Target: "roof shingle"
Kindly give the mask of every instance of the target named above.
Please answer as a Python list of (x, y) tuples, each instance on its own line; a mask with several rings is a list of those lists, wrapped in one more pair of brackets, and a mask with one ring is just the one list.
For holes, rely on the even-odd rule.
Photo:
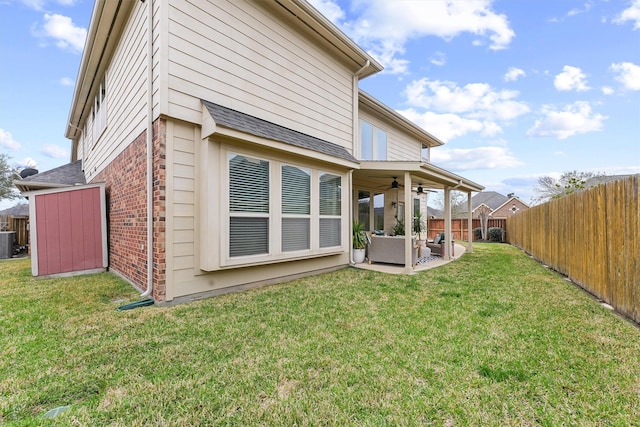
[(284, 143), (301, 148), (307, 149), (324, 154), (357, 163), (359, 161), (347, 151), (344, 147), (273, 123), (214, 103), (207, 101), (201, 100), (217, 124), (224, 127), (245, 132), (252, 135)]

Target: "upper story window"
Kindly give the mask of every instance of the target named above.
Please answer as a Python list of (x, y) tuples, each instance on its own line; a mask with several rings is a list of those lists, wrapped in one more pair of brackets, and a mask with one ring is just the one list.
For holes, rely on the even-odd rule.
[(98, 92), (94, 100), (93, 113), (92, 112), (93, 124), (93, 143), (97, 142), (98, 138), (99, 138), (106, 127), (106, 112), (107, 108), (106, 101), (106, 78), (103, 79), (100, 84)]
[(360, 124), (361, 146), (361, 160), (387, 160), (387, 132), (381, 129), (375, 127), (371, 124), (365, 121), (361, 120)]
[(424, 144), (422, 144), (421, 149), (421, 161), (424, 162), (430, 162), (430, 149), (428, 145)]

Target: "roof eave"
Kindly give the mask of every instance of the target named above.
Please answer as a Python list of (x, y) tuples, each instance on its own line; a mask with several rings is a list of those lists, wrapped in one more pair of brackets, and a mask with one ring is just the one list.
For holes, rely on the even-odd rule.
[(76, 160), (75, 156), (77, 140), (83, 123), (91, 109), (87, 104), (92, 104), (101, 76), (105, 71), (128, 17), (136, 2), (128, 1), (96, 0), (93, 10), (89, 28), (78, 72), (65, 132), (65, 137), (73, 140), (72, 145), (72, 161)]
[(306, 0), (276, 0), (276, 3), (296, 17), (309, 28), (317, 34), (322, 42), (333, 48), (337, 49), (350, 59), (358, 69), (368, 64), (358, 75), (359, 78), (364, 78), (382, 71), (384, 67), (316, 9)]

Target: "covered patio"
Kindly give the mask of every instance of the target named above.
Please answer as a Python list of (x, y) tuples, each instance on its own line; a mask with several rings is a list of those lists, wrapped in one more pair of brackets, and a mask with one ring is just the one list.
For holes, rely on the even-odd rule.
[[(473, 246), (471, 193), (482, 191), (484, 187), (472, 181), (438, 167), (428, 162), (410, 161), (361, 161), (360, 168), (352, 172), (352, 218), (363, 222), (368, 233), (393, 235), (397, 224), (404, 225), (404, 265), (394, 265), (383, 263), (370, 265), (391, 271), (409, 274), (421, 269), (430, 268), (440, 261), (434, 261), (425, 264), (413, 263), (414, 239), (412, 235), (414, 212), (421, 211), (424, 219), (427, 215), (427, 196), (430, 191), (442, 190), (444, 194), (444, 202), (445, 236), (452, 236), (451, 192), (456, 190), (467, 194), (468, 229), (468, 241), (465, 246), (457, 245), (452, 255), (450, 245), (444, 245), (440, 262), (447, 262), (467, 251), (473, 252)], [(360, 268), (369, 268), (364, 265), (358, 264)]]

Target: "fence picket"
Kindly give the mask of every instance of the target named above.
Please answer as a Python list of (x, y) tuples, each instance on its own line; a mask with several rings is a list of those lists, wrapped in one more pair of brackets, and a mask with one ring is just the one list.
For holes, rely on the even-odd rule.
[[(569, 277), (585, 289), (610, 304), (621, 313), (640, 324), (640, 174), (631, 177), (590, 188), (529, 209), (508, 218), (506, 223), (507, 241), (529, 253), (537, 259)], [(544, 238), (539, 238), (541, 230)]]

